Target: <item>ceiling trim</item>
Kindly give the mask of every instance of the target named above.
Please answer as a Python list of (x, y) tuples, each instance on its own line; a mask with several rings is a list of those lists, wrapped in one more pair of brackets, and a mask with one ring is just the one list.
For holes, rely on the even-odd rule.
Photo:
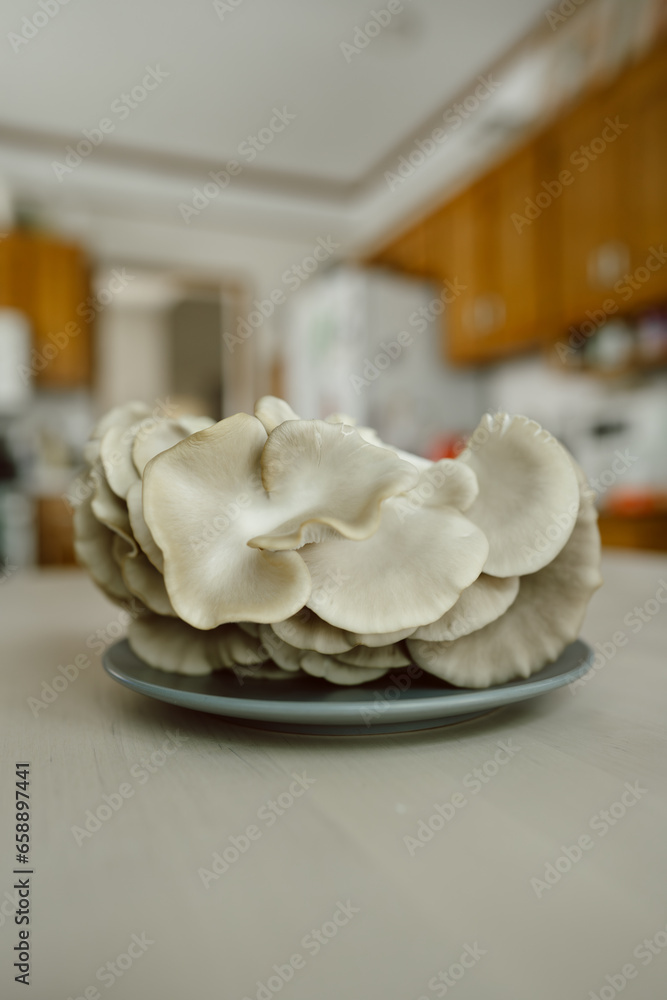
[[(476, 83), (477, 77), (462, 87), (435, 113), (397, 143), (372, 166), (363, 176), (352, 182), (339, 182), (302, 174), (246, 166), (242, 174), (235, 178), (234, 184), (250, 190), (270, 189), (271, 193), (311, 197), (342, 203), (361, 197), (382, 179), (385, 172), (395, 166), (400, 156), (441, 125), (446, 112), (469, 96)], [(227, 162), (150, 150), (132, 145), (107, 143), (95, 150), (95, 161), (106, 165), (158, 172), (165, 177), (192, 178), (194, 185), (205, 183), (210, 173), (224, 170)], [(67, 145), (76, 146), (82, 137), (36, 130), (0, 123), (0, 140), (9, 146), (58, 160), (65, 158)], [(547, 18), (539, 17), (518, 40), (485, 70), (484, 76), (498, 76), (526, 49), (550, 34)]]

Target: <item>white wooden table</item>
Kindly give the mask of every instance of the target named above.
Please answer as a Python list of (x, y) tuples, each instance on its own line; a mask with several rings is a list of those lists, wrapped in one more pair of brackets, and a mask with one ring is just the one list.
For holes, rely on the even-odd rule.
[[(606, 586), (594, 597), (583, 636), (613, 652), (589, 682), (457, 727), (397, 736), (315, 738), (264, 733), (146, 699), (117, 685), (101, 670), (98, 650), (116, 633), (119, 609), (106, 602), (82, 573), (18, 573), (0, 584), (1, 642), (0, 996), (53, 1000), (112, 996), (112, 1000), (239, 1000), (279, 996), (293, 1000), (399, 1000), (453, 996), (458, 1000), (608, 1000), (620, 992), (626, 1000), (659, 1000), (667, 994), (667, 797), (665, 756), (667, 705), (667, 603), (667, 558), (616, 553), (605, 558)], [(14, 981), (19, 931), (13, 917), (15, 868), (14, 762), (30, 761), (30, 989)], [(43, 709), (35, 702), (76, 658), (82, 668)], [(498, 754), (500, 742), (517, 752)], [(419, 830), (427, 843), (413, 846)]]

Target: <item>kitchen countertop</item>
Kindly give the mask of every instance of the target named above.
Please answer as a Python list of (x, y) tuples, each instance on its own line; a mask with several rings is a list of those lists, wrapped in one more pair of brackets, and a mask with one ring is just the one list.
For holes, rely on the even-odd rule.
[[(0, 583), (1, 656), (0, 995), (54, 1000), (112, 995), (113, 1000), (240, 1000), (281, 996), (290, 1000), (411, 1000), (452, 995), (459, 1000), (608, 1000), (621, 991), (627, 1000), (659, 1000), (667, 983), (667, 791), (665, 758), (667, 703), (667, 602), (667, 556), (607, 552), (604, 561), (605, 586), (594, 596), (582, 637), (604, 645), (589, 681), (449, 729), (391, 736), (305, 737), (261, 732), (141, 697), (113, 682), (100, 667), (100, 650), (120, 633), (119, 613), (80, 571), (16, 572)], [(14, 765), (30, 761), (31, 841), (29, 875), (14, 876)], [(13, 981), (19, 927), (13, 922), (13, 879), (30, 882), (31, 993)], [(71, 664), (67, 682), (47, 705), (48, 685)]]

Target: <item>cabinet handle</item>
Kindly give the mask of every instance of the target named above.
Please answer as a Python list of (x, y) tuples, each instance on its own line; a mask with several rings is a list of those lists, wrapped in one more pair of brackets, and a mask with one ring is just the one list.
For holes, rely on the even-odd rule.
[(588, 278), (589, 284), (595, 287), (610, 288), (618, 281), (629, 268), (630, 264), (630, 255), (628, 246), (622, 241), (610, 241), (599, 245), (589, 252), (587, 264)]
[(475, 335), (481, 337), (486, 337), (504, 325), (506, 320), (506, 303), (503, 297), (493, 292), (476, 296), (472, 304), (470, 320), (470, 325)]

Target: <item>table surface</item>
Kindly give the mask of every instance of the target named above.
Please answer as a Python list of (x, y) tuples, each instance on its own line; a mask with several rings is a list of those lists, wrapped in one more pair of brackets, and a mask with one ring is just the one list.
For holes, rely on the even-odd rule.
[[(120, 632), (119, 613), (80, 572), (18, 572), (0, 584), (1, 656), (0, 996), (60, 1000), (103, 997), (172, 1000), (270, 1000), (414, 1000), (453, 995), (459, 1000), (608, 1000), (621, 991), (625, 1000), (659, 1000), (667, 994), (667, 797), (665, 757), (667, 602), (667, 558), (631, 552), (605, 555), (605, 586), (593, 598), (582, 636), (603, 649), (589, 681), (448, 729), (388, 736), (306, 737), (262, 732), (144, 698), (114, 683), (102, 670), (99, 652)], [(30, 901), (31, 993), (13, 981), (19, 927), (13, 922), (14, 762), (29, 761), (31, 806)], [(50, 689), (59, 667), (79, 663), (80, 672)], [(516, 751), (499, 754), (500, 742)]]

